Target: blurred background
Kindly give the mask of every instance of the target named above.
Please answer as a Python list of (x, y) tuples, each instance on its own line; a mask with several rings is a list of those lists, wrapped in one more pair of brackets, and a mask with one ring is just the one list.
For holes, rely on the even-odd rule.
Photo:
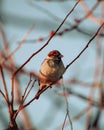
[[(69, 118), (69, 114), (72, 122), (73, 130), (104, 130), (104, 63), (104, 33), (103, 28), (96, 37), (90, 44), (81, 56), (68, 68), (63, 77), (64, 87), (66, 88), (67, 98), (67, 104), (65, 97), (63, 93), (63, 85), (53, 85), (52, 89), (49, 89), (42, 93), (38, 101), (35, 100), (17, 115), (16, 122), (20, 130), (71, 130), (71, 126)], [(77, 0), (10, 0), (0, 0), (0, 66), (2, 66), (3, 71), (9, 97), (11, 99), (11, 78), (14, 72), (22, 65), (23, 65), (30, 56), (44, 45), (52, 34), (53, 30), (57, 29), (65, 17), (74, 6)], [(43, 60), (49, 51), (55, 49), (59, 50), (64, 56), (63, 59), (64, 65), (67, 66), (81, 51), (86, 45), (92, 37), (96, 32), (99, 27), (104, 20), (104, 4), (103, 0), (81, 0), (75, 8), (62, 26), (57, 33), (51, 40), (47, 46), (30, 60), (19, 72), (16, 76), (15, 79), (14, 109), (17, 109), (25, 90), (27, 86), (31, 88), (33, 84), (33, 86), (24, 103), (28, 103), (34, 96), (38, 88), (38, 81), (34, 82), (34, 79), (38, 80), (36, 76), (39, 70), (41, 64)], [(0, 130), (7, 130), (10, 120), (10, 116), (8, 111), (8, 107), (1, 93), (0, 94)], [(4, 89), (2, 82), (2, 73), (0, 79), (0, 90), (5, 94)], [(31, 82), (29, 85), (30, 79), (31, 77)]]

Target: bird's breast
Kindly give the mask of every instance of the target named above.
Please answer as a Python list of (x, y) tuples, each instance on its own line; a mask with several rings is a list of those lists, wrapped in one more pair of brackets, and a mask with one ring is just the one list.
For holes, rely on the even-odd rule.
[[(61, 77), (64, 71), (64, 66), (61, 62), (57, 64), (58, 63), (54, 61), (50, 59), (51, 60), (45, 60), (42, 64), (40, 71), (43, 76), (47, 78), (52, 79), (50, 78), (57, 80), (59, 77), (60, 79), (60, 75)], [(61, 64), (63, 65), (60, 65)]]

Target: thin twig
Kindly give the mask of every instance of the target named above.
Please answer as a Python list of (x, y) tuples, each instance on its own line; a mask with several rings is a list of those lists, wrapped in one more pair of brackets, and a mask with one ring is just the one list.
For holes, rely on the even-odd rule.
[(92, 38), (91, 38), (83, 49), (84, 50), (80, 50), (82, 51), (69, 63), (66, 67), (65, 72), (68, 68), (68, 67), (72, 65), (81, 55), (88, 47), (89, 45), (92, 41), (98, 34), (101, 29), (104, 25), (104, 23), (102, 23), (100, 27), (99, 27), (97, 31)]
[(7, 104), (7, 100), (5, 95), (1, 89), (0, 88), (0, 92), (4, 99), (5, 99), (5, 100)]
[(76, 115), (72, 117), (73, 122), (74, 121), (77, 120), (88, 112), (90, 112), (88, 111), (92, 108), (88, 106), (82, 110), (80, 111), (82, 112), (80, 112)]
[(69, 113), (66, 112), (65, 118), (63, 123), (62, 126), (62, 130), (64, 130), (65, 122), (66, 124), (67, 114)]
[(11, 81), (11, 104), (13, 110), (14, 97), (14, 77)]
[[(58, 16), (53, 13), (49, 10), (44, 7), (41, 6), (35, 3), (34, 3), (30, 5), (34, 6), (32, 7), (34, 8), (35, 6), (35, 10), (36, 8), (39, 12), (40, 11), (46, 15), (48, 15), (48, 17), (52, 18), (52, 21), (53, 19), (56, 23), (58, 21), (59, 22), (63, 20)], [(69, 27), (70, 23), (66, 21), (65, 24), (67, 24)]]
[[(1, 65), (0, 64), (0, 69), (2, 82), (4, 89), (5, 92), (4, 96), (5, 94), (5, 99), (8, 104), (9, 100), (7, 88), (4, 76), (3, 69)], [(3, 93), (2, 92), (2, 94), (3, 94)]]
[(87, 97), (79, 93), (75, 92), (68, 88), (67, 89), (67, 93), (71, 94), (75, 96), (84, 100), (89, 101), (91, 102), (93, 106), (97, 106), (98, 108), (98, 102), (89, 98), (90, 97)]
[(84, 0), (81, 0), (80, 4), (81, 4), (84, 9), (85, 14), (86, 13), (84, 17), (83, 16), (82, 20), (86, 18), (89, 18), (96, 23), (100, 25), (103, 21), (100, 19), (96, 17), (92, 14), (93, 10), (95, 10), (97, 6), (98, 6), (100, 2), (98, 1), (93, 5), (92, 9), (89, 9), (87, 5)]
[[(71, 126), (71, 130), (73, 130), (73, 126), (72, 123), (69, 112), (69, 107), (67, 97), (66, 93), (66, 89), (64, 85), (64, 82), (63, 85), (63, 91), (65, 99), (66, 105), (66, 113), (69, 120), (70, 126)], [(66, 120), (66, 119), (65, 118), (65, 120)], [(65, 124), (65, 123), (64, 122), (64, 124)], [(62, 130), (63, 130), (63, 129), (62, 128)]]
[(22, 98), (22, 102), (23, 101), (26, 94), (27, 90), (29, 86), (32, 81), (31, 77), (32, 78), (30, 74), (30, 78), (30, 79), (26, 87), (25, 88)]
[(32, 89), (33, 88), (36, 81), (36, 79), (35, 79), (32, 84), (31, 88), (29, 90), (26, 94), (23, 100), (23, 102), (24, 102)]
[(21, 47), (21, 46), (25, 41), (31, 31), (33, 30), (34, 26), (35, 25), (32, 25), (29, 30), (25, 33), (21, 40), (20, 42), (19, 40), (18, 46), (5, 58), (8, 59)]

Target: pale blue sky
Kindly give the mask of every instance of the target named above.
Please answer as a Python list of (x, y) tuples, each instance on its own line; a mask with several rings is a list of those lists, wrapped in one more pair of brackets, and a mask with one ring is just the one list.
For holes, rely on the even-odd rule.
[[(56, 21), (51, 17), (43, 12), (42, 12), (38, 10), (34, 7), (35, 0), (31, 2), (32, 1), (28, 2), (30, 0), (3, 0), (2, 3), (2, 15), (4, 22), (4, 27), (7, 39), (9, 40), (11, 50), (12, 50), (17, 47), (18, 42), (29, 29), (33, 23), (35, 26), (34, 28), (27, 38), (28, 40), (31, 39), (36, 39), (41, 36), (43, 37), (47, 36), (50, 31), (57, 28), (61, 21)], [(45, 130), (54, 130), (59, 126), (61, 125), (63, 121), (65, 116), (66, 108), (64, 99), (59, 97), (54, 93), (52, 89), (50, 90), (49, 90), (40, 97), (39, 101), (33, 102), (27, 109), (30, 118), (33, 123), (37, 128)], [(49, 45), (33, 58), (31, 60), (25, 67), (27, 69), (39, 72), (38, 71), (42, 61), (49, 51), (55, 49), (59, 50), (64, 56), (63, 61), (65, 65), (65, 66), (74, 59), (77, 55), (83, 48), (89, 40), (91, 38), (88, 36), (86, 36), (76, 31), (72, 31), (68, 33), (67, 33), (60, 37), (60, 36), (55, 37), (50, 41)], [(75, 77), (79, 79), (80, 80), (89, 81), (89, 82), (93, 80), (93, 72), (95, 56), (95, 39), (88, 48), (81, 56), (68, 70), (64, 75), (64, 80), (72, 78), (70, 77)], [(75, 3), (75, 1), (70, 0), (67, 2), (59, 2), (61, 3), (53, 2), (36, 2), (36, 5), (37, 4), (48, 10), (63, 20), (63, 19), (71, 8), (72, 8)], [(21, 47), (14, 55), (15, 62), (20, 66), (31, 56), (33, 52), (37, 51), (46, 41), (45, 41), (41, 43), (24, 43)], [(75, 113), (77, 111), (81, 111), (83, 107), (87, 106), (86, 105), (83, 101), (78, 101), (80, 100), (72, 96), (68, 99), (69, 103), (70, 113), (71, 118)], [(79, 18), (83, 16), (84, 14), (82, 9), (79, 5), (67, 20), (67, 21), (74, 25), (74, 18)], [(63, 105), (60, 105), (62, 108), (59, 110), (53, 106), (53, 112), (48, 113), (50, 107), (52, 102), (51, 103), (51, 98), (55, 100), (54, 98), (59, 99), (57, 100), (62, 100)], [(97, 27), (99, 26), (90, 20), (89, 20), (84, 22), (80, 26), (85, 29), (90, 30), (94, 28), (95, 31)], [(84, 130), (84, 128), (85, 118), (82, 117), (79, 121), (73, 122), (73, 127), (75, 128), (72, 130)], [(41, 126), (42, 119), (46, 118), (46, 114), (48, 116), (49, 113), (52, 118), (54, 118), (54, 114), (57, 115), (52, 123), (47, 121), (45, 125), (43, 123)], [(89, 88), (83, 89), (79, 87), (77, 89), (75, 86), (75, 91), (79, 91), (81, 93), (86, 94), (86, 92), (89, 92)], [(93, 0), (88, 0), (87, 2), (89, 7), (92, 6), (95, 1)], [(68, 29), (69, 25), (68, 27), (65, 23), (61, 29), (62, 31), (66, 26)], [(33, 95), (36, 92), (32, 92)]]

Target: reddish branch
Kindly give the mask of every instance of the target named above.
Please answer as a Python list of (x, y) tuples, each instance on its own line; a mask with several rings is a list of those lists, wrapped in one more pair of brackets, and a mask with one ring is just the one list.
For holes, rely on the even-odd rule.
[(27, 30), (26, 35), (25, 33), (23, 37), (22, 38), (20, 42), (19, 40), (18, 46), (5, 58), (9, 59), (21, 46), (25, 41), (30, 32), (33, 30), (34, 26), (33, 24), (28, 31)]
[(94, 38), (98, 35), (99, 31), (103, 28), (104, 24), (103, 22), (100, 27), (99, 27), (97, 31), (94, 35), (88, 42), (81, 52), (77, 55), (75, 59), (71, 60), (73, 61), (69, 63), (66, 67), (65, 72), (68, 68), (68, 67), (72, 65), (81, 55), (88, 47), (89, 45), (92, 41), (93, 39), (94, 41)]
[(0, 70), (2, 82), (4, 88), (4, 92), (3, 93), (0, 89), (0, 91), (5, 100), (8, 105), (10, 103), (8, 102), (9, 100), (7, 88), (5, 80), (2, 66), (0, 64)]

